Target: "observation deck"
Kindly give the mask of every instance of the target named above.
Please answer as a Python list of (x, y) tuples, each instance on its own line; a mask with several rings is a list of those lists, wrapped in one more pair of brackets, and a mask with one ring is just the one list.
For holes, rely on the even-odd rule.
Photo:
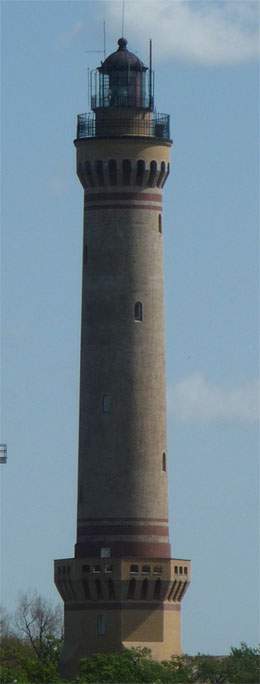
[(110, 108), (104, 112), (99, 111), (95, 113), (84, 113), (77, 116), (77, 134), (76, 139), (79, 140), (88, 138), (121, 137), (127, 137), (138, 136), (170, 141), (170, 119), (169, 115), (155, 112), (143, 112), (139, 110), (127, 110)]

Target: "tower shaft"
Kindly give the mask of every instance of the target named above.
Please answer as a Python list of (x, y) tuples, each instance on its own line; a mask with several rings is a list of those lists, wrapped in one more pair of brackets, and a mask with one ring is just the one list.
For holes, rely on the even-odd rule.
[[(76, 141), (77, 172), (84, 190), (84, 217), (82, 299), (77, 537), (74, 559), (55, 560), (55, 583), (64, 601), (65, 613), (65, 637), (61, 670), (66, 677), (78, 671), (80, 658), (93, 653), (117, 651), (138, 646), (150, 648), (154, 658), (161, 660), (181, 652), (180, 625), (180, 605), (190, 580), (190, 561), (171, 559), (168, 527), (164, 308), (163, 279), (163, 187), (169, 173), (169, 154), (171, 145), (168, 116), (153, 112), (152, 78), (146, 79), (146, 68), (138, 58), (126, 50), (126, 41), (120, 38), (118, 51), (107, 58), (100, 68), (92, 104), (94, 115), (79, 115)], [(145, 89), (149, 82), (149, 95)]]

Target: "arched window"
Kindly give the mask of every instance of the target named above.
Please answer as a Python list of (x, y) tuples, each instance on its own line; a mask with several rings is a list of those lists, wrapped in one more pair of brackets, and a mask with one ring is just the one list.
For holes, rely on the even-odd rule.
[(156, 182), (157, 167), (157, 163), (154, 159), (150, 164), (150, 172), (148, 182), (148, 186), (153, 187), (155, 186)]
[(143, 160), (138, 160), (137, 165), (136, 180), (136, 184), (140, 186), (142, 186), (144, 181), (145, 169), (145, 161)]
[(128, 592), (127, 597), (129, 599), (134, 599), (135, 597), (136, 581), (133, 577), (129, 582), (128, 588)]
[(165, 473), (166, 471), (166, 454), (167, 453), (163, 452), (162, 457), (162, 469)]
[(161, 187), (161, 185), (163, 181), (165, 175), (166, 169), (166, 165), (164, 161), (162, 162), (161, 163), (161, 167), (159, 176), (157, 182), (157, 187)]
[(100, 186), (104, 186), (105, 182), (104, 177), (104, 168), (103, 161), (101, 160), (97, 160), (96, 163), (96, 173), (98, 181), (98, 185)]
[(162, 217), (160, 213), (159, 212), (158, 219), (158, 229), (160, 234), (162, 234)]
[(135, 303), (134, 312), (134, 316), (136, 321), (142, 321), (143, 319), (143, 310), (142, 303), (139, 301)]
[(112, 579), (109, 579), (108, 584), (108, 591), (109, 599), (112, 600), (115, 598), (115, 594), (114, 583)]
[(100, 579), (96, 579), (95, 582), (96, 592), (98, 600), (103, 598), (103, 594), (102, 587)]

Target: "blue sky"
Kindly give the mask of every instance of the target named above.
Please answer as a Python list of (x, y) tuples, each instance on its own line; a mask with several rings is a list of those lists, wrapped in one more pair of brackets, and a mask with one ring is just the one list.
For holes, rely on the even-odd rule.
[[(259, 308), (258, 277), (259, 176), (258, 139), (258, 3), (225, 0), (202, 2), (126, 1), (125, 32), (131, 49), (147, 62), (149, 37), (153, 37), (157, 110), (171, 114), (171, 128), (174, 141), (172, 171), (165, 188), (165, 283), (167, 330), (168, 446), (170, 465), (170, 514), (173, 555), (193, 559), (193, 581), (183, 604), (183, 645), (186, 652), (222, 653), (242, 640), (254, 645), (259, 639), (259, 597), (257, 573), (258, 469), (259, 434), (257, 425)], [(59, 600), (52, 579), (52, 559), (72, 556), (75, 543), (81, 263), (83, 194), (75, 173), (74, 137), (77, 113), (87, 111), (87, 67), (93, 68), (99, 61), (99, 55), (85, 51), (102, 49), (102, 21), (106, 20), (107, 52), (112, 52), (121, 33), (121, 2), (54, 2), (2, 2), (3, 71), (2, 250), (4, 304), (2, 314), (2, 419), (0, 440), (8, 442), (8, 464), (1, 469), (2, 491), (2, 602), (13, 611), (19, 592), (34, 588), (53, 601)]]

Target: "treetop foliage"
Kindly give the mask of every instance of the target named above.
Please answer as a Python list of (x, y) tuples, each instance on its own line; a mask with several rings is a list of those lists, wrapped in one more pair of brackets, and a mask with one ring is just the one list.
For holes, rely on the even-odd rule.
[[(78, 676), (69, 684), (125, 684), (146, 682), (152, 684), (260, 684), (260, 648), (251, 648), (242, 642), (240, 647), (232, 647), (229, 656), (217, 657), (206, 655), (172, 657), (170, 661), (158, 662), (152, 660), (149, 649), (126, 649), (120, 653), (98, 654), (82, 659)], [(14, 620), (4, 611), (0, 612), (1, 641), (0, 664), (0, 684), (61, 684), (62, 681), (59, 674), (59, 662), (63, 642), (61, 610), (59, 606), (54, 608), (44, 599), (36, 593), (21, 596), (18, 605)]]

